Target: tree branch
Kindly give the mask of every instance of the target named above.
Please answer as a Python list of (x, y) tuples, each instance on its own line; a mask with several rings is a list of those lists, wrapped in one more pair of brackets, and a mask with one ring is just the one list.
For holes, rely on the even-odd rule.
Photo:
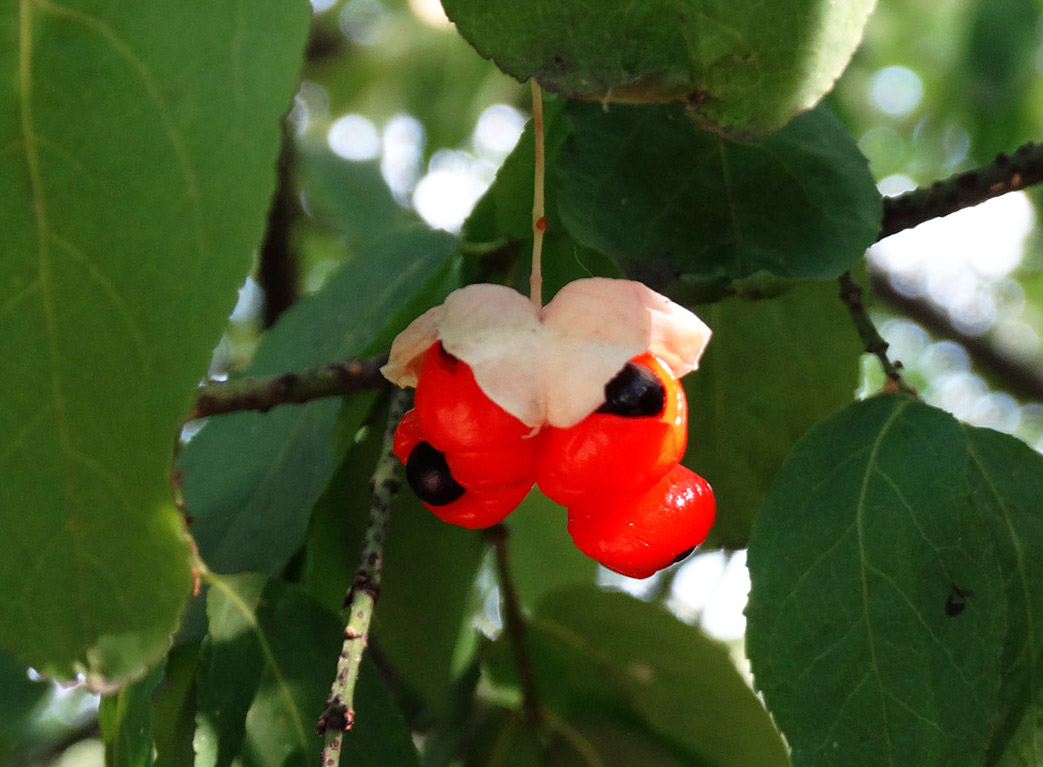
[(849, 270), (837, 278), (840, 286), (840, 297), (850, 314), (867, 353), (875, 355), (882, 365), (890, 390), (907, 392), (915, 395), (915, 391), (904, 381), (899, 371), (900, 364), (893, 363), (887, 354), (888, 344), (880, 335), (868, 314), (865, 307), (863, 289), (855, 281)]
[(353, 696), (360, 669), (374, 607), (380, 592), (383, 550), (389, 515), (390, 502), (400, 487), (399, 473), (402, 465), (393, 452), (394, 431), (411, 402), (410, 391), (398, 390), (392, 395), (388, 411), (388, 422), (383, 441), (383, 448), (372, 478), (373, 493), (370, 515), (359, 564), (344, 602), (344, 609), (348, 610), (348, 621), (343, 633), (343, 644), (329, 698), (317, 724), (317, 732), (326, 738), (321, 760), (323, 767), (336, 767), (339, 763), (343, 734), (352, 728), (355, 718)]
[(912, 228), (928, 220), (947, 215), (1012, 191), (1023, 189), (1043, 181), (1043, 144), (1030, 142), (1017, 149), (1013, 155), (999, 154), (992, 163), (948, 178), (894, 197), (885, 198), (883, 216), (878, 241), (902, 230)]
[(897, 311), (919, 324), (934, 335), (954, 341), (964, 347), (973, 363), (994, 376), (1003, 388), (1015, 395), (1034, 401), (1043, 401), (1043, 374), (1036, 365), (1021, 363), (999, 351), (983, 337), (970, 336), (958, 330), (947, 315), (923, 300), (907, 297), (896, 291), (884, 274), (873, 272), (870, 276), (870, 289), (873, 294)]
[(299, 372), (289, 372), (268, 378), (244, 378), (225, 382), (205, 384), (198, 389), (194, 407), (186, 420), (245, 410), (265, 412), (280, 404), (300, 404), (317, 398), (342, 396), (364, 390), (382, 388), (391, 385), (380, 373), (380, 367), (387, 362), (387, 354), (375, 358), (349, 360), (345, 362), (331, 363)]
[(511, 645), (523, 693), (523, 709), (526, 717), (532, 722), (540, 722), (542, 717), (538, 696), (535, 688), (533, 666), (525, 645), (526, 625), (521, 612), (520, 603), (510, 567), (508, 548), (509, 529), (504, 525), (498, 524), (485, 531), (485, 538), (493, 545), (496, 559), (498, 578), (502, 601), (505, 629)]
[(263, 312), (263, 328), (271, 327), (282, 312), (295, 302), (298, 293), (299, 267), (292, 241), (292, 228), (300, 210), (294, 178), (294, 138), (287, 119), (282, 120), (282, 142), (276, 168), (277, 172), (277, 185), (269, 208), (266, 233), (259, 252), (257, 281), (264, 295)]

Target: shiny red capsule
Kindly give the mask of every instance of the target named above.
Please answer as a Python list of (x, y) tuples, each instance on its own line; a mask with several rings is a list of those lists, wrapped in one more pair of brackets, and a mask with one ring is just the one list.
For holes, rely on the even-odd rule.
[(577, 503), (569, 508), (568, 530), (576, 546), (587, 555), (613, 571), (635, 578), (645, 578), (685, 557), (706, 538), (714, 521), (716, 508), (713, 492), (706, 480), (685, 467), (679, 465), (674, 467), (660, 480), (642, 493), (599, 498)]
[(684, 391), (679, 382), (653, 354), (646, 353), (636, 356), (606, 387), (606, 404), (569, 429), (545, 427), (536, 467), (536, 479), (541, 490), (552, 500), (567, 506), (587, 498), (641, 492), (657, 482), (680, 461), (685, 451), (687, 435), (687, 409)]

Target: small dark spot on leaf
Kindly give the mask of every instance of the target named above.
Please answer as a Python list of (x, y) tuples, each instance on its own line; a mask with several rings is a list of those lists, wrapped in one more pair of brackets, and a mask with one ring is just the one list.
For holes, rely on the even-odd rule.
[(966, 589), (962, 589), (955, 584), (951, 584), (951, 589), (945, 604), (945, 612), (950, 617), (956, 617), (964, 611), (968, 599), (973, 595), (973, 591)]

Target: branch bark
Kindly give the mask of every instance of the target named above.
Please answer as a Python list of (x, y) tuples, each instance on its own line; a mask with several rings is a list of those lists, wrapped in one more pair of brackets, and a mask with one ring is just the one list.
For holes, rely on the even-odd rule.
[(877, 241), (903, 230), (912, 228), (928, 220), (950, 214), (959, 210), (979, 204), (989, 199), (1043, 182), (1043, 144), (1031, 142), (1020, 147), (1011, 155), (1000, 153), (990, 164), (958, 174), (925, 187), (921, 187), (904, 194), (885, 199), (881, 228)]
[(328, 364), (298, 372), (289, 372), (267, 378), (246, 378), (206, 384), (198, 388), (195, 405), (186, 420), (238, 411), (251, 410), (265, 412), (280, 404), (300, 404), (317, 398), (342, 396), (364, 390), (388, 387), (389, 383), (380, 373), (380, 367), (387, 362), (387, 354), (376, 357)]
[(373, 494), (370, 514), (359, 564), (344, 602), (344, 608), (348, 613), (348, 620), (343, 633), (343, 644), (329, 698), (317, 724), (318, 733), (326, 737), (321, 761), (324, 767), (334, 767), (338, 764), (344, 733), (351, 729), (355, 721), (354, 692), (361, 666), (362, 655), (367, 645), (369, 628), (375, 604), (380, 592), (382, 572), (382, 559), (391, 501), (399, 489), (401, 464), (393, 451), (394, 432), (402, 416), (410, 405), (412, 395), (407, 391), (398, 391), (392, 396), (388, 411), (388, 424), (384, 435), (383, 448), (372, 478)]

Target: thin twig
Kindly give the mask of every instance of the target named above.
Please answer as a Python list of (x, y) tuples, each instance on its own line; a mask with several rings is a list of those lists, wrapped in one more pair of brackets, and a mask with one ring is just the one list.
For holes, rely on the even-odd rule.
[(1043, 145), (1030, 142), (1017, 149), (1012, 155), (1000, 154), (989, 164), (885, 200), (881, 227), (877, 240), (881, 239), (934, 218), (947, 215), (1012, 191), (1023, 189), (1043, 181)]
[(364, 390), (382, 388), (390, 385), (380, 374), (380, 367), (387, 362), (387, 355), (377, 357), (332, 363), (298, 372), (289, 372), (267, 378), (247, 378), (206, 384), (198, 388), (194, 407), (186, 420), (239, 411), (250, 410), (265, 412), (280, 404), (299, 404), (318, 398), (342, 396)]
[(1010, 393), (1034, 401), (1043, 401), (1043, 376), (1038, 365), (1017, 360), (999, 350), (985, 337), (967, 335), (959, 331), (945, 312), (937, 309), (925, 300), (904, 296), (896, 290), (885, 275), (871, 271), (869, 283), (870, 291), (895, 310), (924, 327), (930, 333), (959, 343), (967, 352), (974, 365), (995, 376), (997, 384)]
[(511, 645), (523, 693), (523, 709), (526, 717), (532, 722), (540, 722), (542, 717), (534, 679), (533, 666), (526, 647), (526, 625), (521, 612), (520, 602), (509, 563), (508, 543), (509, 533), (507, 526), (499, 524), (486, 530), (485, 537), (493, 545), (494, 549), (506, 631)]
[(348, 621), (343, 634), (343, 644), (329, 698), (317, 724), (317, 731), (326, 737), (321, 759), (323, 767), (336, 767), (339, 763), (343, 735), (353, 726), (355, 720), (354, 695), (374, 607), (380, 591), (383, 550), (389, 515), (390, 502), (400, 487), (399, 475), (401, 464), (393, 452), (393, 438), (398, 422), (410, 405), (411, 397), (409, 390), (399, 390), (392, 395), (388, 411), (388, 424), (385, 432), (381, 456), (377, 463), (372, 480), (373, 492), (370, 514), (359, 564), (343, 605), (348, 612)]
[(533, 105), (534, 143), (534, 185), (532, 222), (533, 230), (533, 245), (530, 284), (530, 297), (533, 304), (538, 308), (542, 307), (542, 271), (541, 266), (543, 237), (548, 224), (545, 215), (544, 193), (545, 179), (545, 136), (541, 89), (534, 78), (530, 81)]
[(893, 363), (887, 355), (888, 344), (880, 335), (865, 308), (863, 289), (855, 281), (850, 271), (846, 271), (838, 278), (841, 299), (847, 308), (867, 352), (876, 356), (882, 365), (887, 381), (885, 391), (900, 391), (916, 395), (915, 390), (906, 383), (899, 372), (900, 363)]

